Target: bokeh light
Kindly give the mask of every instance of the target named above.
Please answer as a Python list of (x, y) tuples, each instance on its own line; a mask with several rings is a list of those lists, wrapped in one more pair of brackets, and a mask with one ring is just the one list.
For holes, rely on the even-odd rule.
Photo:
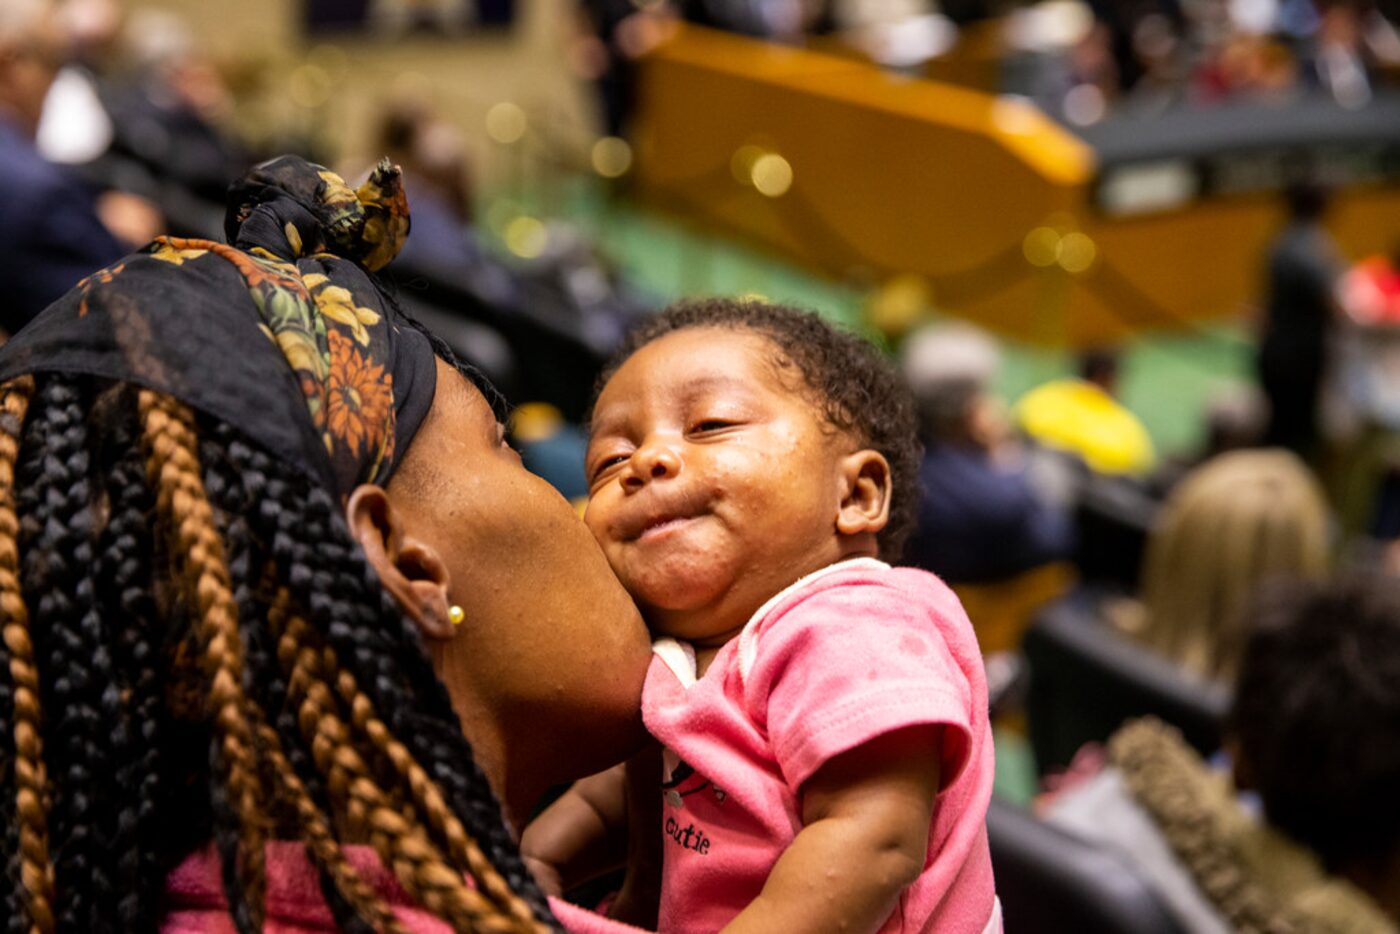
[(632, 149), (626, 140), (613, 136), (606, 136), (597, 140), (592, 147), (591, 160), (594, 170), (600, 175), (606, 178), (617, 178), (625, 174), (630, 169), (633, 158)]
[(751, 176), (752, 183), (759, 192), (767, 197), (774, 198), (782, 196), (790, 189), (794, 179), (792, 167), (786, 159), (775, 153), (770, 152), (760, 156), (754, 161)]
[(548, 230), (540, 220), (532, 216), (524, 215), (515, 218), (506, 225), (503, 239), (508, 250), (516, 256), (527, 259), (537, 258), (543, 254), (548, 244)]
[(1035, 266), (1044, 268), (1052, 266), (1057, 262), (1061, 236), (1057, 230), (1048, 226), (1040, 226), (1030, 231), (1023, 240), (1023, 253), (1028, 262)]
[(1065, 271), (1076, 274), (1086, 272), (1093, 264), (1097, 255), (1097, 248), (1093, 240), (1087, 235), (1081, 232), (1072, 232), (1065, 235), (1059, 240), (1056, 258), (1059, 264)]
[(504, 101), (491, 106), (486, 115), (486, 130), (491, 139), (502, 144), (513, 144), (523, 137), (528, 127), (528, 119), (523, 109), (518, 105), (509, 101)]

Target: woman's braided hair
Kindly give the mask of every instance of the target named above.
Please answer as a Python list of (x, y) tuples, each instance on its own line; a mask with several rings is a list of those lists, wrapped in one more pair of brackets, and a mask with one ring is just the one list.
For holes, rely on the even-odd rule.
[(459, 931), (538, 932), (555, 929), (412, 625), (384, 590), (349, 533), (333, 494), (229, 427), (153, 390), (64, 375), (39, 375), (0, 385), (0, 803), (6, 864), (0, 889), (8, 932), (156, 931), (167, 874), (189, 853), (213, 840), (221, 858), (225, 894), (238, 931), (261, 930), (266, 886), (264, 842), (277, 837), (302, 841), (319, 872), (330, 911), (344, 930), (402, 930), (391, 911), (351, 865), (342, 843), (367, 840), (411, 897)]

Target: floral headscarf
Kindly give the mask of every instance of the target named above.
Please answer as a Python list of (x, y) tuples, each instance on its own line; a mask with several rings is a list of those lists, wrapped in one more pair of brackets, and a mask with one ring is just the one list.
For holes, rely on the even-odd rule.
[(396, 309), (368, 274), (392, 260), (408, 233), (409, 217), (398, 168), (383, 160), (360, 188), (352, 191), (337, 174), (292, 155), (262, 163), (231, 187), (225, 226), (229, 243), (161, 236), (143, 251), (86, 278), (0, 349), (0, 380), (38, 371), (83, 373), (149, 386), (224, 420), (281, 457), (311, 472), (344, 496), (361, 482), (384, 482), (431, 406), (436, 383), (435, 355), (431, 342)]

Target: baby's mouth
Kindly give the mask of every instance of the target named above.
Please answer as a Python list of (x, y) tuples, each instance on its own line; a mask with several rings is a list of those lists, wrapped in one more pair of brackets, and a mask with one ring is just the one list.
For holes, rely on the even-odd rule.
[(624, 541), (647, 541), (658, 538), (680, 529), (699, 518), (704, 510), (696, 511), (685, 509), (677, 512), (660, 512), (644, 517), (639, 517), (620, 530)]
[(641, 529), (635, 538), (640, 541), (658, 537), (666, 533), (678, 529), (698, 517), (690, 516), (661, 516), (648, 521)]

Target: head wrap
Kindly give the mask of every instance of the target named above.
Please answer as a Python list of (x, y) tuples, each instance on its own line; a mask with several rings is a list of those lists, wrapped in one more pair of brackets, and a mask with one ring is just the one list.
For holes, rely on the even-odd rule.
[(168, 237), (85, 279), (0, 348), (0, 382), (26, 373), (59, 372), (90, 375), (142, 385), (170, 395), (233, 426), (277, 456), (299, 466), (345, 497), (359, 482), (385, 483), (432, 404), (436, 380), (435, 352), (429, 338), (399, 311), (368, 273), (389, 263), (408, 234), (409, 218), (399, 170), (384, 159), (358, 190), (351, 190), (335, 172), (286, 155), (258, 166), (230, 188), (225, 227), (229, 243)]

